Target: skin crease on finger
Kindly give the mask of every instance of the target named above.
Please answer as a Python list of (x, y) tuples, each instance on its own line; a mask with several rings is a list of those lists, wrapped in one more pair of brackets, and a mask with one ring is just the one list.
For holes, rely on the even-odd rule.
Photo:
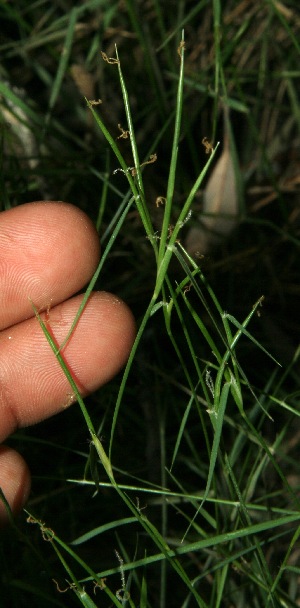
[[(57, 203), (37, 203), (26, 206), (25, 218), (8, 215), (19, 209), (24, 209), (25, 205), (0, 215), (0, 257), (7, 253), (3, 243), (10, 247), (11, 241), (15, 257), (10, 253), (10, 259), (17, 269), (16, 260), (21, 247), (28, 265), (22, 264), (26, 276), (36, 276), (37, 280), (24, 280), (21, 288), (10, 289), (6, 273), (12, 278), (22, 276), (9, 274), (10, 267), (0, 262), (0, 288), (4, 286), (10, 304), (20, 308), (20, 317), (6, 308), (6, 299), (0, 294), (1, 304), (9, 314), (2, 313), (0, 320), (4, 328), (0, 335), (0, 441), (19, 427), (29, 425), (60, 411), (74, 402), (71, 388), (54, 355), (25, 296), (29, 286), (37, 292), (30, 296), (36, 305), (36, 297), (41, 307), (49, 306), (49, 302), (61, 302), (88, 281), (94, 270), (99, 256), (98, 237), (89, 219), (80, 211), (70, 205)], [(102, 292), (91, 295), (70, 339), (62, 351), (66, 363), (81, 393), (85, 395), (107, 382), (126, 363), (135, 334), (135, 324), (131, 313), (124, 303), (110, 294)], [(26, 464), (19, 454), (2, 445), (0, 452), (1, 487), (14, 513), (19, 510), (28, 496), (30, 488), (30, 475)], [(83, 296), (77, 296), (50, 308), (49, 312), (41, 315), (58, 344), (64, 340), (75, 316)], [(44, 204), (51, 210), (47, 218), (48, 229), (53, 231), (50, 237), (46, 235), (41, 212)], [(16, 238), (10, 239), (11, 229), (8, 219), (13, 221), (20, 220)], [(79, 239), (81, 252), (88, 253), (89, 262), (82, 261), (73, 240)], [(59, 267), (64, 285), (62, 296), (55, 273)], [(55, 255), (48, 260), (47, 277), (44, 281), (45, 263), (44, 244), (48, 255)], [(40, 228), (40, 238), (32, 245), (30, 231), (36, 232)], [(0, 501), (0, 523), (5, 521), (5, 510)], [(76, 276), (79, 270), (79, 278), (69, 277), (71, 268)], [(34, 272), (29, 273), (27, 267), (33, 262)], [(39, 216), (34, 220), (29, 214), (35, 204), (33, 216)], [(22, 232), (20, 226), (28, 233), (27, 242)], [(37, 247), (41, 248), (39, 257), (34, 250)], [(62, 255), (54, 252), (55, 248), (62, 250)], [(75, 254), (75, 264), (69, 263)], [(68, 271), (64, 280), (65, 267)], [(1, 219), (6, 213), (5, 222)]]

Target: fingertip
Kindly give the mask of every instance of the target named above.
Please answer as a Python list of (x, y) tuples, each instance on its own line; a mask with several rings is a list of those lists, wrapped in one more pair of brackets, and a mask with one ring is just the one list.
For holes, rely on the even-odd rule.
[(125, 364), (129, 356), (134, 341), (136, 336), (136, 323), (131, 310), (123, 300), (111, 293), (103, 291), (101, 292), (94, 292), (91, 299), (92, 305), (94, 302), (95, 308), (98, 304), (99, 316), (101, 320), (102, 332), (102, 339), (107, 331), (108, 336), (107, 339), (110, 345), (109, 349), (113, 355), (115, 368), (112, 372), (112, 376), (120, 370)]
[(0, 330), (33, 316), (31, 300), (40, 311), (63, 301), (82, 289), (92, 276), (96, 269), (100, 258), (100, 244), (98, 234), (90, 218), (80, 209), (69, 203), (48, 201), (24, 204), (1, 213), (0, 224)]
[[(30, 492), (31, 482), (30, 473), (27, 465), (22, 456), (12, 449), (6, 446), (0, 446), (0, 462), (1, 478), (0, 483), (1, 489), (10, 508), (13, 515), (17, 515), (20, 512), (27, 500)], [(0, 499), (0, 527), (6, 526), (9, 521), (9, 516), (4, 501)]]
[[(102, 291), (92, 293), (71, 339), (64, 352), (73, 374), (78, 381), (84, 395), (93, 392), (113, 378), (123, 367), (127, 362), (136, 334), (136, 323), (131, 311), (123, 300), (110, 293)], [(73, 299), (73, 306), (82, 296)]]

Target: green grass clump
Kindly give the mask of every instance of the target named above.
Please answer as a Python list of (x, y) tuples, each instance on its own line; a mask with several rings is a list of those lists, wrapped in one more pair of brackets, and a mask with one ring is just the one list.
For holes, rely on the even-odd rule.
[[(11, 443), (23, 451), (34, 475), (32, 496), (26, 511), (4, 540), (2, 550), (2, 582), (13, 606), (73, 606), (188, 607), (290, 607), (298, 605), (299, 467), (297, 440), (299, 429), (298, 217), (299, 187), (297, 176), (300, 116), (297, 83), (299, 76), (299, 19), (296, 3), (247, 3), (193, 2), (140, 3), (133, 0), (112, 3), (96, 0), (75, 7), (67, 0), (62, 7), (45, 2), (1, 7), (1, 15), (7, 25), (1, 44), (2, 144), (2, 209), (37, 198), (60, 198), (77, 204), (92, 217), (101, 235), (102, 260), (86, 292), (86, 299), (95, 287), (116, 291), (133, 307), (139, 330), (127, 366), (116, 379), (83, 402), (50, 421), (12, 436)], [(191, 257), (185, 248), (186, 235), (201, 211), (201, 193), (224, 147), (223, 111), (229, 111), (239, 203), (239, 224), (233, 234), (208, 255)], [(8, 111), (32, 139), (31, 153), (8, 124)], [(40, 321), (49, 343), (76, 393), (76, 388), (56, 344)], [(213, 143), (212, 154), (205, 155), (204, 138)]]

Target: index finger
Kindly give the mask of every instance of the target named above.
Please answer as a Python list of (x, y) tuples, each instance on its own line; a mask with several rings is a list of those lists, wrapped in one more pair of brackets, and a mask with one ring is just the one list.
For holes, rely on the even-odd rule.
[(91, 277), (97, 266), (99, 260), (100, 250), (98, 235), (90, 219), (79, 209), (67, 203), (50, 201), (25, 204), (1, 213), (0, 218), (0, 330), (33, 316), (32, 301), (39, 310), (54, 306), (68, 298), (83, 287)]

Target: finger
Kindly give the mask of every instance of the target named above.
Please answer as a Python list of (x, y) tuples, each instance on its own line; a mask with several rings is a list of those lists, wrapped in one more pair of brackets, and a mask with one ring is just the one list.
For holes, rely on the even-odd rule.
[[(0, 446), (0, 467), (1, 475), (0, 486), (9, 505), (13, 514), (17, 514), (26, 502), (29, 495), (31, 482), (30, 481), (30, 472), (24, 460), (17, 452), (6, 446)], [(3, 503), (0, 499), (0, 527), (7, 523), (8, 519), (7, 512)]]
[(97, 233), (91, 221), (82, 211), (70, 204), (59, 202), (38, 202), (21, 205), (0, 214), (0, 330), (33, 315), (30, 299), (40, 310), (61, 302), (81, 289), (91, 277), (99, 261), (99, 241)]
[[(36, 318), (34, 317), (1, 332), (0, 337), (0, 441), (20, 427), (35, 423), (68, 407), (75, 399), (70, 385), (44, 335)], [(71, 337), (61, 353), (82, 395), (86, 395), (106, 382), (117, 373), (127, 360), (135, 334), (135, 327), (132, 314), (122, 301), (108, 293), (103, 292), (92, 294), (79, 320)], [(58, 344), (62, 343), (69, 331), (83, 296), (78, 296), (50, 310), (48, 322), (51, 333)]]
[[(0, 435), (2, 439), (18, 427), (34, 423), (63, 409), (73, 402), (71, 389), (44, 335), (36, 318), (32, 318), (0, 333), (1, 358), (0, 363), (0, 379), (2, 379), (0, 394)], [(69, 341), (63, 351), (64, 358), (83, 396), (108, 380), (120, 369), (127, 359), (135, 334), (135, 325), (131, 313), (124, 303), (110, 294), (102, 292), (92, 294)], [(3, 446), (0, 449), (0, 486), (14, 514), (20, 510), (27, 500), (30, 489), (30, 474), (24, 459), (11, 449)], [(49, 328), (58, 343), (65, 339), (83, 296), (78, 296), (50, 310), (48, 322)], [(4, 505), (0, 500), (0, 525), (8, 522)]]

